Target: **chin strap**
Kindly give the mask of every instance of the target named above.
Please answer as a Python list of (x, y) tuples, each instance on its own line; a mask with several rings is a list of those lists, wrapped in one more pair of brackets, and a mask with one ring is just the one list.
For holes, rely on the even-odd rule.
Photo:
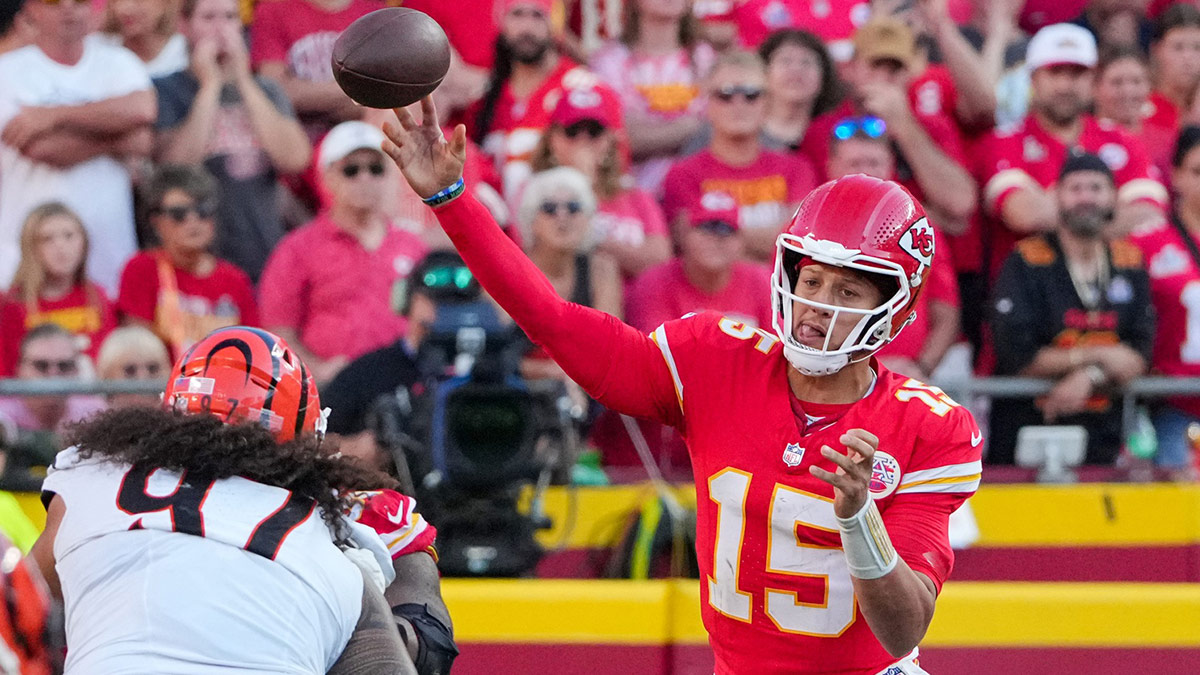
[(828, 355), (800, 349), (785, 342), (783, 349), (785, 357), (792, 366), (805, 375), (819, 377), (834, 374), (846, 366), (850, 360), (848, 354), (842, 354)]

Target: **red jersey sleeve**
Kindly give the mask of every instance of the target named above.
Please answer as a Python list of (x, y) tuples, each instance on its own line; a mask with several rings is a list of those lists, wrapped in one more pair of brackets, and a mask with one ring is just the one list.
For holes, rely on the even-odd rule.
[(349, 516), (354, 520), (375, 530), (386, 546), (393, 560), (402, 556), (425, 551), (436, 558), (434, 547), (437, 530), (417, 512), (415, 500), (392, 490), (354, 491)]
[(121, 275), (117, 305), (120, 314), (154, 323), (158, 292), (158, 274), (154, 256), (145, 253), (135, 255), (126, 265)]
[(977, 490), (980, 481), (982, 434), (972, 416), (966, 409), (956, 405), (942, 418), (931, 415), (930, 423), (921, 425), (916, 446), (902, 476), (894, 497), (883, 513), (883, 519), (896, 550), (911, 568), (928, 576), (934, 583), (939, 592), (953, 566), (954, 556), (949, 544), (949, 516)]
[(608, 314), (561, 299), (548, 279), (501, 230), (487, 209), (468, 193), (435, 211), (441, 225), (481, 285), (538, 346), (542, 347), (576, 383), (602, 404), (615, 411), (679, 427), (684, 422), (664, 353), (655, 340)]

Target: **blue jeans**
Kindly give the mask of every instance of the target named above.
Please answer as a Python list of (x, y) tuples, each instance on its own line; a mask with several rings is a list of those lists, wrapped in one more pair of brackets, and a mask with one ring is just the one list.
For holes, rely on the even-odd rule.
[(1168, 468), (1180, 468), (1188, 466), (1192, 460), (1192, 450), (1187, 434), (1188, 426), (1192, 423), (1200, 423), (1200, 419), (1171, 406), (1163, 404), (1158, 410), (1153, 421), (1156, 432), (1158, 448), (1154, 460), (1156, 465)]

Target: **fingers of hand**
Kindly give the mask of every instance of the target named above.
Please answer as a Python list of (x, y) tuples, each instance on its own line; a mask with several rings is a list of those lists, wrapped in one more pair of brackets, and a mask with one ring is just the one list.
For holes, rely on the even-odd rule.
[(466, 130), (465, 125), (459, 124), (454, 129), (450, 146), (452, 153), (457, 157), (465, 161), (466, 145)]
[(440, 128), (440, 124), (435, 104), (431, 95), (427, 95), (420, 100), (420, 105), (422, 112), (422, 125), (427, 127)]
[(410, 111), (405, 108), (396, 108), (394, 111), (400, 125), (404, 130), (409, 131), (415, 130), (419, 127)]
[(857, 478), (862, 478), (864, 473), (861, 465), (865, 463), (850, 456), (837, 451), (828, 446), (822, 446), (821, 451), (822, 456), (831, 461), (837, 466), (839, 475), (844, 473)]

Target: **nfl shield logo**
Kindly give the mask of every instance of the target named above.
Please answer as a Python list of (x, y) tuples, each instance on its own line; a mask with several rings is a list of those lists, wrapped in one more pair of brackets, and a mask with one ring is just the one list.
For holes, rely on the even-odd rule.
[(802, 462), (804, 451), (797, 443), (789, 443), (786, 447), (783, 456), (783, 460), (787, 466), (794, 467), (798, 465)]

